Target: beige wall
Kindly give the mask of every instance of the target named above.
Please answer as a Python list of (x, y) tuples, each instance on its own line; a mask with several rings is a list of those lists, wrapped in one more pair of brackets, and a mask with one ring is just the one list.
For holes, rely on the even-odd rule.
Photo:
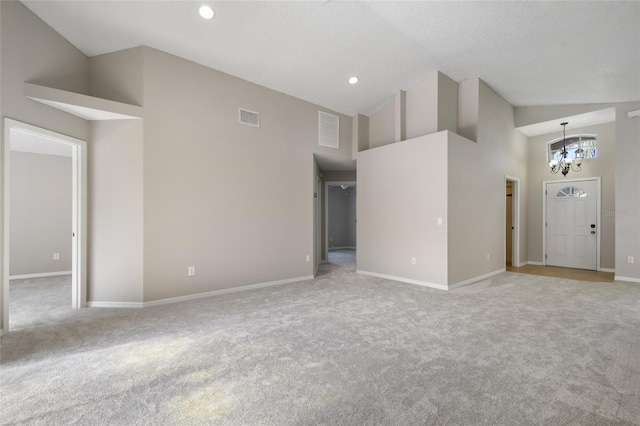
[[(358, 174), (357, 178), (358, 200), (357, 242), (358, 252), (358, 270), (423, 282), (442, 285), (447, 285), (447, 232), (446, 223), (441, 226), (437, 226), (437, 218), (442, 217), (446, 222), (447, 212), (447, 131), (360, 152), (358, 156)], [(416, 257), (416, 265), (411, 264), (411, 257)]]
[[(85, 121), (26, 98), (23, 95), (23, 82), (30, 82), (81, 93), (88, 93), (88, 59), (78, 50), (17, 1), (1, 1), (0, 5), (1, 11), (0, 18), (1, 46), (0, 51), (2, 68), (0, 86), (2, 95), (0, 100), (3, 117), (7, 117), (81, 139), (88, 140), (88, 125)], [(0, 135), (4, 139), (3, 131)]]
[(90, 214), (89, 228), (88, 301), (93, 302), (142, 302), (143, 290), (143, 165), (142, 153), (143, 127), (141, 120), (93, 121), (91, 123), (91, 147), (89, 151), (89, 208)]
[(410, 89), (406, 93), (406, 137), (409, 139), (438, 132), (438, 71), (431, 74), (420, 83)]
[(458, 107), (459, 87), (458, 83), (440, 72), (438, 72), (438, 102), (437, 131), (449, 130), (454, 133), (458, 133)]
[[(10, 235), (10, 276), (71, 271), (72, 190), (72, 164), (71, 157), (38, 154), (13, 151), (11, 155)], [(59, 260), (53, 260), (53, 253), (59, 253)]]
[(88, 93), (88, 59), (77, 49), (20, 3), (16, 1), (2, 1), (0, 4), (3, 9), (1, 27), (2, 35), (2, 108), (4, 116), (87, 141), (88, 125), (86, 121), (27, 98), (23, 95), (23, 83), (27, 82), (84, 94)]
[(562, 136), (562, 131), (531, 137), (528, 144), (529, 148), (528, 211), (529, 215), (528, 228), (528, 245), (529, 261), (543, 262), (543, 229), (542, 225), (543, 215), (542, 207), (543, 203), (542, 186), (544, 181), (569, 181), (573, 178), (578, 179), (589, 177), (601, 177), (602, 190), (601, 205), (601, 227), (599, 231), (601, 236), (601, 268), (615, 268), (615, 216), (605, 215), (604, 211), (615, 211), (615, 123), (608, 123), (595, 126), (568, 130), (567, 136), (578, 134), (596, 134), (598, 138), (598, 158), (583, 160), (582, 171), (576, 173), (572, 171), (565, 177), (560, 173), (551, 175), (547, 161), (547, 142)]
[(347, 229), (347, 239), (346, 246), (355, 248), (357, 245), (357, 187), (349, 187), (347, 190), (348, 195), (347, 200), (347, 215), (346, 219)]
[(406, 92), (406, 138), (409, 139), (445, 130), (449, 130), (455, 133), (458, 129), (458, 84), (447, 76), (438, 71), (431, 74), (423, 81)]
[(369, 117), (365, 116), (361, 114), (358, 114), (352, 118), (353, 127), (352, 142), (352, 159), (356, 158), (358, 152), (365, 150), (369, 148)]
[[(318, 146), (318, 111), (320, 107), (155, 50), (145, 48), (144, 59), (144, 127), (144, 300), (149, 301), (259, 283), (306, 277), (313, 274), (313, 262), (306, 262), (306, 255), (313, 255), (313, 152), (352, 158), (351, 118), (340, 114), (340, 151)], [(261, 127), (257, 128), (238, 124), (238, 107), (261, 112)], [(196, 266), (196, 277), (187, 277), (187, 266)]]
[[(144, 124), (143, 120), (117, 120), (91, 123), (91, 143), (89, 151), (89, 241), (88, 302), (143, 302), (143, 273), (144, 264), (143, 253), (143, 146)], [(135, 48), (90, 58), (90, 92), (92, 96), (139, 105), (143, 102), (143, 48)]]
[[(520, 179), (520, 262), (526, 261), (527, 221), (527, 138), (514, 128), (514, 108), (480, 79), (474, 79), (461, 83), (467, 104), (461, 103), (460, 107), (469, 117), (478, 116), (477, 124), (467, 120), (468, 130), (477, 126), (477, 143), (453, 134), (449, 148), (449, 267), (449, 285), (461, 282), (505, 269), (505, 175)], [(472, 112), (476, 102), (479, 107), (477, 113)]]
[(144, 67), (144, 48), (138, 47), (108, 54), (91, 57), (89, 64), (90, 85), (89, 90), (91, 95), (97, 97), (134, 105), (142, 106), (144, 98), (143, 71)]
[(392, 100), (380, 110), (369, 117), (369, 148), (373, 148), (393, 143), (395, 142), (396, 132), (396, 97), (394, 96)]
[(467, 139), (473, 141), (477, 141), (478, 134), (479, 106), (480, 97), (478, 79), (469, 79), (460, 83), (458, 89), (458, 108), (457, 119), (458, 129), (457, 133)]

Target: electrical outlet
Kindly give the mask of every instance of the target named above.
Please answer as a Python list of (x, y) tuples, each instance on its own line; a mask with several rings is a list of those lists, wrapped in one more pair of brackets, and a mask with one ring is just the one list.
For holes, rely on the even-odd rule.
[(306, 262), (310, 262), (311, 258), (310, 259), (310, 255), (306, 255)]
[(489, 259), (490, 261), (490, 253), (487, 253), (486, 257), (488, 261)]
[(195, 266), (191, 266), (189, 267), (188, 268), (188, 276), (195, 276)]
[(633, 256), (629, 256), (627, 260), (629, 264), (633, 264), (635, 259), (634, 258)]
[(414, 257), (411, 258), (411, 263), (412, 265), (416, 265), (417, 261), (416, 263), (416, 258)]
[(438, 217), (437, 220), (437, 225), (441, 226), (442, 224), (443, 226), (443, 219), (442, 217)]
[(60, 260), (60, 254), (58, 253), (54, 253), (53, 256), (53, 260), (56, 261)]

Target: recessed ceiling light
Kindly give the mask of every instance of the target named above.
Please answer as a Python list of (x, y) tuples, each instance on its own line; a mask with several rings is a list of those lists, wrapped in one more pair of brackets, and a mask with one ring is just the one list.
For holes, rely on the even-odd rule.
[(214, 16), (214, 12), (213, 10), (210, 6), (204, 5), (199, 8), (199, 13), (202, 18), (207, 19), (212, 19)]
[(354, 76), (349, 79), (349, 83), (353, 85), (354, 84), (355, 84), (360, 80), (356, 77)]

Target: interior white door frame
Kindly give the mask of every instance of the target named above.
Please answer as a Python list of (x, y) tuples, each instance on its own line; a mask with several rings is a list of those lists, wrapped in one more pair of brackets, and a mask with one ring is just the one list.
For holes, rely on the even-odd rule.
[(87, 299), (87, 145), (86, 141), (81, 140), (8, 118), (4, 118), (4, 196), (3, 261), (3, 287), (3, 327), (5, 332), (9, 331), (9, 291), (10, 237), (10, 158), (11, 134), (12, 130), (33, 134), (46, 139), (71, 146), (72, 150), (72, 275), (72, 308), (79, 308), (86, 307)]
[[(513, 193), (512, 197), (513, 213), (513, 226), (516, 230), (513, 234), (512, 247), (512, 265), (516, 267), (524, 266), (520, 261), (520, 252), (519, 248), (520, 242), (520, 179), (509, 175), (505, 175), (505, 187), (507, 181), (513, 182)], [(505, 199), (505, 216), (503, 229), (506, 229), (506, 196)], [(506, 263), (506, 235), (505, 237), (504, 259)]]
[(328, 193), (329, 195), (329, 186), (338, 186), (344, 184), (352, 186), (356, 186), (356, 181), (332, 181), (330, 182), (325, 182), (324, 191), (324, 199), (325, 201), (324, 218), (325, 234), (324, 243), (325, 241), (324, 248), (325, 259), (328, 263), (329, 241), (328, 218), (329, 204)]
[(319, 174), (316, 178), (316, 217), (317, 215), (316, 224), (316, 268), (314, 272), (314, 276), (316, 275), (318, 270), (321, 263), (322, 255), (322, 214), (321, 199), (322, 182)]
[(547, 229), (546, 225), (547, 221), (547, 185), (563, 182), (569, 186), (573, 183), (588, 181), (596, 181), (597, 186), (596, 213), (596, 253), (597, 271), (601, 271), (601, 189), (601, 177), (587, 177), (583, 178), (573, 178), (566, 180), (560, 180), (542, 181), (542, 196), (543, 200), (542, 219), (542, 242), (542, 264), (546, 266), (547, 262), (546, 256), (547, 250), (547, 237), (546, 239)]

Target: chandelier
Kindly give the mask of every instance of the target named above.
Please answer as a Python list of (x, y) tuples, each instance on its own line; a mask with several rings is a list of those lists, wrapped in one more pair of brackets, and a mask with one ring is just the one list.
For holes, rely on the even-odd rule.
[(565, 129), (568, 122), (564, 122), (560, 125), (563, 126), (563, 147), (560, 153), (560, 160), (554, 159), (549, 162), (550, 170), (552, 174), (556, 174), (559, 170), (565, 177), (569, 172), (570, 169), (576, 172), (580, 171), (582, 162), (584, 155), (583, 151), (579, 146), (575, 153), (575, 158), (567, 157), (568, 153), (566, 146), (566, 134)]

